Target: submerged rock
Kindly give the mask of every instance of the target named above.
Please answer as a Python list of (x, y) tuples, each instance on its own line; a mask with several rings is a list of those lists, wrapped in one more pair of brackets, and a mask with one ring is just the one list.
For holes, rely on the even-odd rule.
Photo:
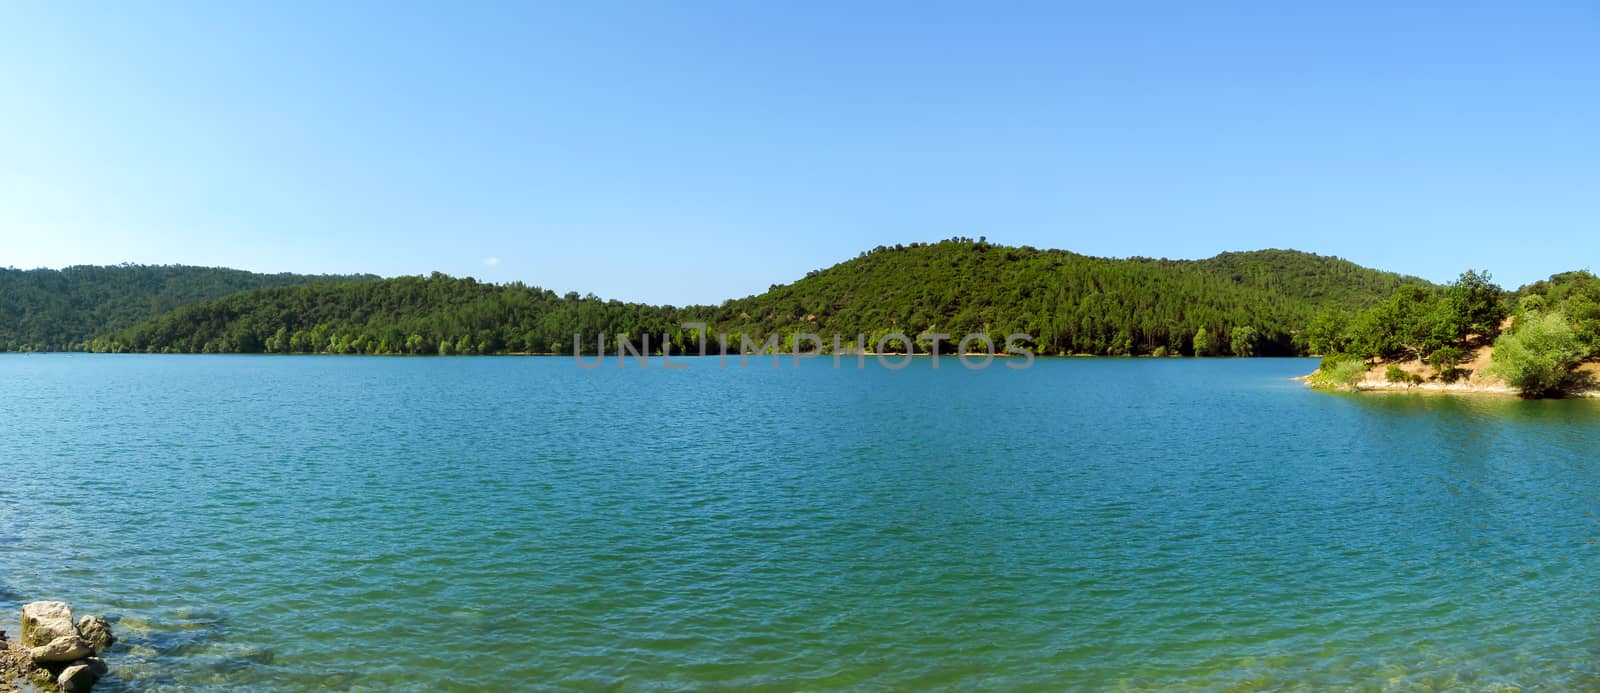
[(90, 644), (75, 634), (67, 636), (61, 636), (44, 645), (31, 648), (29, 654), (33, 662), (41, 664), (69, 662), (93, 655), (94, 651)]
[(103, 617), (86, 615), (79, 620), (76, 627), (77, 633), (98, 653), (104, 653), (115, 641), (115, 637), (107, 620)]
[(97, 676), (102, 677), (109, 673), (109, 667), (103, 659), (96, 657), (89, 657), (73, 664), (82, 664), (88, 666)]
[(22, 625), (21, 644), (25, 647), (39, 647), (65, 636), (77, 636), (78, 632), (73, 623), (70, 607), (65, 602), (53, 601), (42, 601), (27, 604), (22, 607)]

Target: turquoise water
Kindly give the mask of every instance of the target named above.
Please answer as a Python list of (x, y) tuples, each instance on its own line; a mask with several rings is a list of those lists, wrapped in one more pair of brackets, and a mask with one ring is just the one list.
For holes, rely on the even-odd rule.
[(15, 615), (18, 601), (61, 597), (83, 612), (113, 613), (126, 643), (113, 653), (111, 690), (805, 689), (1167, 689), (1600, 687), (1600, 403), (1313, 393), (1288, 379), (1315, 367), (1309, 360), (1047, 360), (1026, 371), (878, 367), (720, 370), (711, 359), (680, 369), (579, 370), (569, 359), (0, 355), (0, 609)]

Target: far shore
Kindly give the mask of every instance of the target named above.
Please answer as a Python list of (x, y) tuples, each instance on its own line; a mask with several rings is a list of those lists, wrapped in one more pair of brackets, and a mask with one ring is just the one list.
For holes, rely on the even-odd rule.
[[(434, 358), (442, 356), (453, 357), (515, 356), (520, 357), (550, 357), (573, 358), (571, 353), (507, 351), (484, 354), (454, 354), (446, 355), (430, 354), (291, 352), (285, 353), (253, 352), (127, 352), (62, 351), (0, 351), (0, 355), (131, 355), (180, 356), (204, 355), (217, 356), (354, 356)], [(1032, 353), (1032, 357), (1038, 359), (1170, 360), (1175, 361), (1220, 361), (1274, 359), (1313, 359), (1317, 355), (1227, 356), (1206, 356), (1202, 357), (1178, 355), (1158, 356), (1150, 354), (1121, 355), (1073, 354), (1050, 354)], [(992, 356), (996, 358), (1028, 358), (1027, 354), (971, 352), (963, 354), (939, 353), (940, 358), (983, 358)], [(721, 353), (668, 354), (669, 358), (721, 358)], [(794, 357), (793, 351), (776, 353), (745, 353), (746, 358)], [(894, 358), (909, 356), (902, 352), (878, 352), (866, 351), (859, 356)], [(827, 358), (836, 355), (830, 352), (803, 352), (801, 358)], [(914, 353), (908, 355), (917, 358), (927, 358), (934, 355), (926, 353)], [(837, 355), (841, 357), (858, 356), (856, 352), (842, 352)], [(599, 354), (587, 353), (578, 356), (592, 360)], [(608, 352), (603, 356), (607, 359), (617, 358), (617, 352)], [(737, 358), (741, 354), (729, 351), (727, 358)], [(660, 358), (663, 354), (653, 353), (647, 358)], [(627, 358), (637, 358), (630, 353)]]

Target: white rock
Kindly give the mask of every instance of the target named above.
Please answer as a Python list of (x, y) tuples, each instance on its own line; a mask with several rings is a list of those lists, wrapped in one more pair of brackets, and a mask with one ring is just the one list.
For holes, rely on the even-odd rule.
[(22, 608), (22, 635), (21, 644), (25, 647), (36, 647), (44, 645), (64, 636), (77, 636), (78, 632), (73, 624), (70, 607), (64, 602), (45, 601), (26, 604)]
[(30, 657), (36, 664), (69, 662), (89, 656), (95, 653), (90, 645), (77, 635), (59, 637), (45, 645), (31, 648), (29, 652)]

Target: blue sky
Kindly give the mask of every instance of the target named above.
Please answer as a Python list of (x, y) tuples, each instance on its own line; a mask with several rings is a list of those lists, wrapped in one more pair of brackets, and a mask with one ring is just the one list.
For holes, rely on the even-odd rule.
[(6, 3), (0, 6), (0, 266), (36, 267), (125, 262), (223, 265), (262, 271), (424, 273), (432, 270), (652, 302), (711, 302), (761, 291), (875, 246), (963, 235), (1105, 256), (1206, 257), (1221, 251), (1288, 246), (1445, 281), (1467, 267), (1486, 267), (1511, 286), (1566, 269), (1594, 267), (1600, 254), (1600, 4), (1568, 3), (1054, 3), (588, 2), (562, 3)]

